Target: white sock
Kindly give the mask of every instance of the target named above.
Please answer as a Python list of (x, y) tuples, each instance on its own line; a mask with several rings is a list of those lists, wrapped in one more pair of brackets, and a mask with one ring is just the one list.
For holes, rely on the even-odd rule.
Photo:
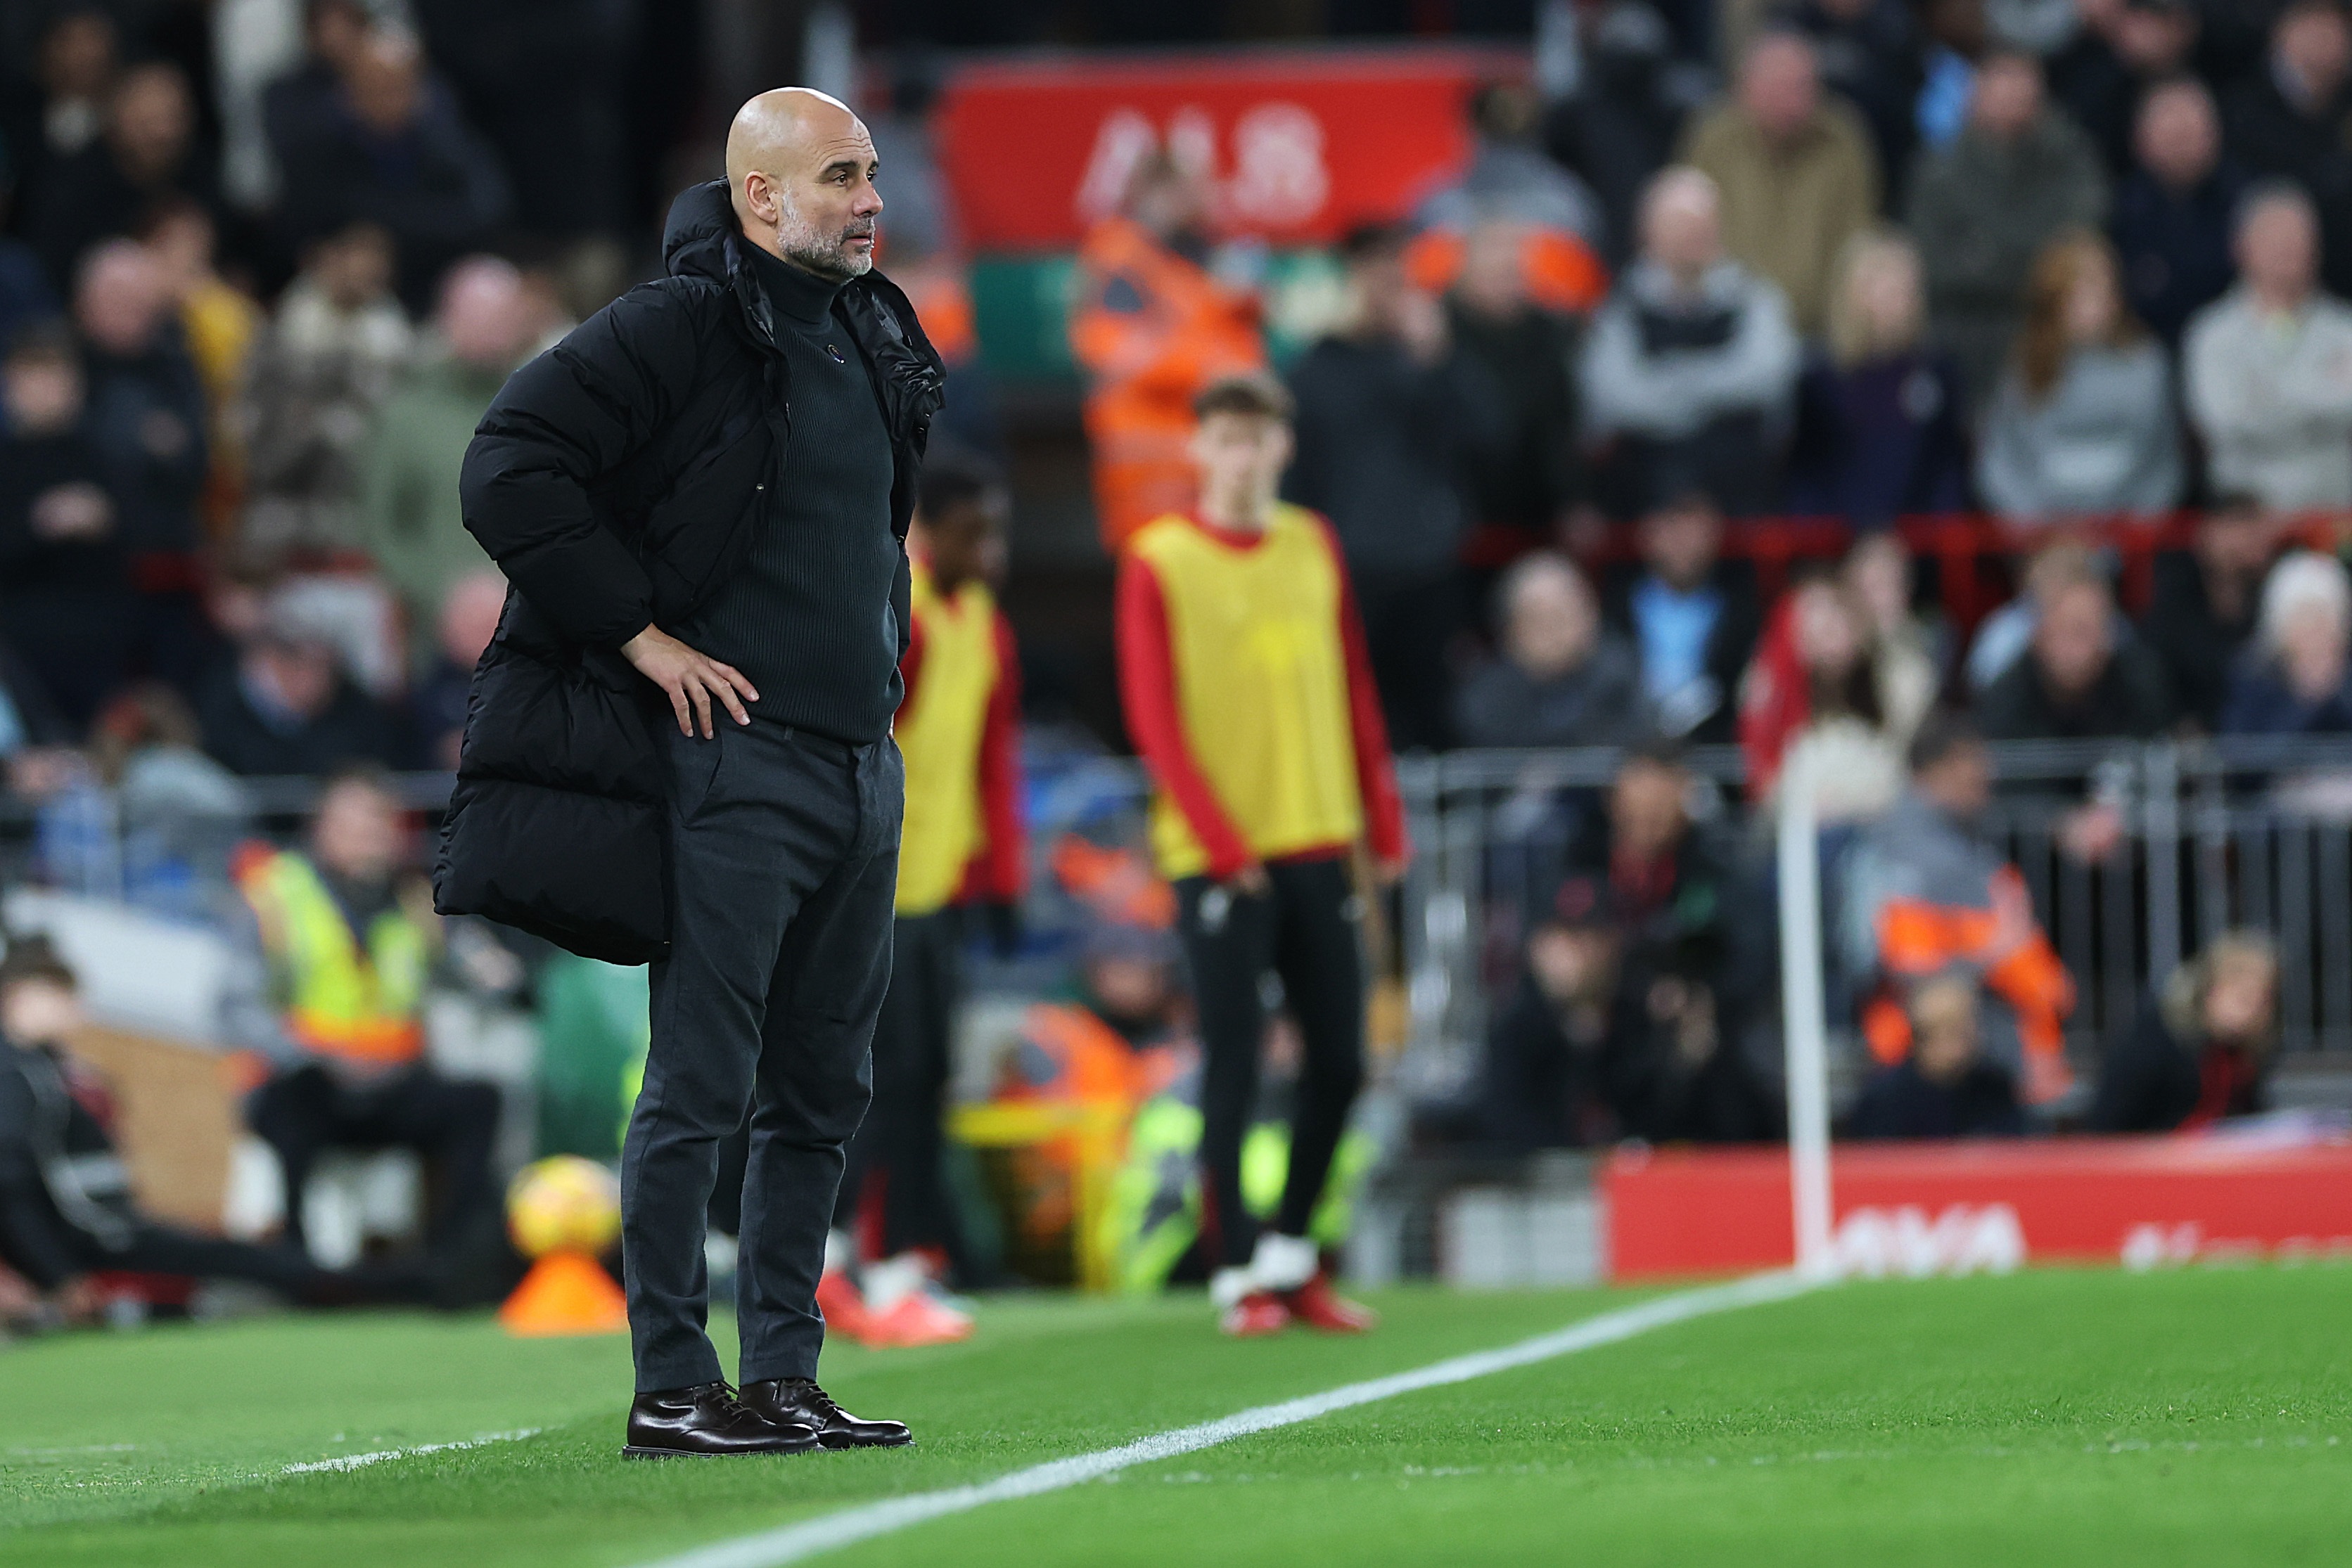
[(867, 1307), (877, 1312), (887, 1312), (926, 1281), (929, 1272), (927, 1261), (919, 1253), (908, 1252), (868, 1266), (864, 1270), (863, 1291)]
[(1213, 1305), (1221, 1312), (1231, 1309), (1245, 1295), (1257, 1288), (1251, 1269), (1244, 1267), (1225, 1267), (1215, 1270), (1211, 1277), (1209, 1290)]
[(1289, 1237), (1271, 1230), (1262, 1233), (1255, 1245), (1249, 1270), (1258, 1288), (1279, 1291), (1297, 1289), (1307, 1283), (1319, 1269), (1319, 1255), (1314, 1244), (1304, 1238)]
[(829, 1231), (826, 1239), (823, 1269), (827, 1273), (854, 1271), (858, 1261), (858, 1249), (855, 1239), (850, 1232), (835, 1228)]

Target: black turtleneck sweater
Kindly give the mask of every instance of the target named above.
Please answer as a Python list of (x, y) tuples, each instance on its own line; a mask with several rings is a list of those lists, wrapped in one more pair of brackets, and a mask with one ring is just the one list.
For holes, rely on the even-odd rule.
[(832, 308), (840, 287), (746, 245), (756, 277), (772, 307), (776, 341), (788, 362), (788, 434), (758, 531), (741, 570), (678, 635), (703, 652), (742, 671), (761, 695), (753, 716), (857, 746), (883, 738), (900, 700), (899, 633), (894, 590), (905, 567), (903, 552), (889, 526), (894, 459), (884, 416), (864, 358)]

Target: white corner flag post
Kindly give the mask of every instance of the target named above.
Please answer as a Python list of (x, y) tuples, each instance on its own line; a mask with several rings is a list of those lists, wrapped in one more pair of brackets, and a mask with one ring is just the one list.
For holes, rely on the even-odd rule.
[(1832, 1241), (1821, 890), (1811, 759), (1804, 747), (1794, 747), (1780, 780), (1778, 828), (1778, 861), (1785, 1055), (1796, 1270), (1803, 1277), (1825, 1281), (1836, 1272)]

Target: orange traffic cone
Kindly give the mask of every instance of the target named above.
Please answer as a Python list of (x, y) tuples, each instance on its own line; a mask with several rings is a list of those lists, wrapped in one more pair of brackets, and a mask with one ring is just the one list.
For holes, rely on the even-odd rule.
[(552, 1251), (541, 1258), (499, 1310), (499, 1318), (509, 1333), (520, 1336), (581, 1335), (621, 1332), (627, 1328), (625, 1300), (620, 1288), (594, 1259), (578, 1252)]

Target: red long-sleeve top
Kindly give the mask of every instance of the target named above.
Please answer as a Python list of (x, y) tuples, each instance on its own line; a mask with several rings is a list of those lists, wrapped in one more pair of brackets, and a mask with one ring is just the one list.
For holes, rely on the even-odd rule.
[[(1242, 833), (1202, 772), (1183, 725), (1164, 595), (1159, 578), (1149, 563), (1131, 552), (1122, 557), (1116, 598), (1116, 633), (1121, 696), (1129, 737), (1155, 779), (1181, 812), (1210, 858), (1206, 874), (1213, 880), (1229, 880), (1256, 860)], [(1328, 524), (1318, 521), (1339, 587), (1339, 627), (1345, 662), (1356, 773), (1369, 849), (1381, 861), (1402, 861), (1409, 849), (1385, 724), (1350, 580)], [(1223, 528), (1193, 517), (1192, 525), (1229, 547), (1246, 550), (1263, 542), (1263, 536)], [(1286, 862), (1328, 858), (1348, 852), (1350, 844), (1314, 846), (1279, 857)]]

